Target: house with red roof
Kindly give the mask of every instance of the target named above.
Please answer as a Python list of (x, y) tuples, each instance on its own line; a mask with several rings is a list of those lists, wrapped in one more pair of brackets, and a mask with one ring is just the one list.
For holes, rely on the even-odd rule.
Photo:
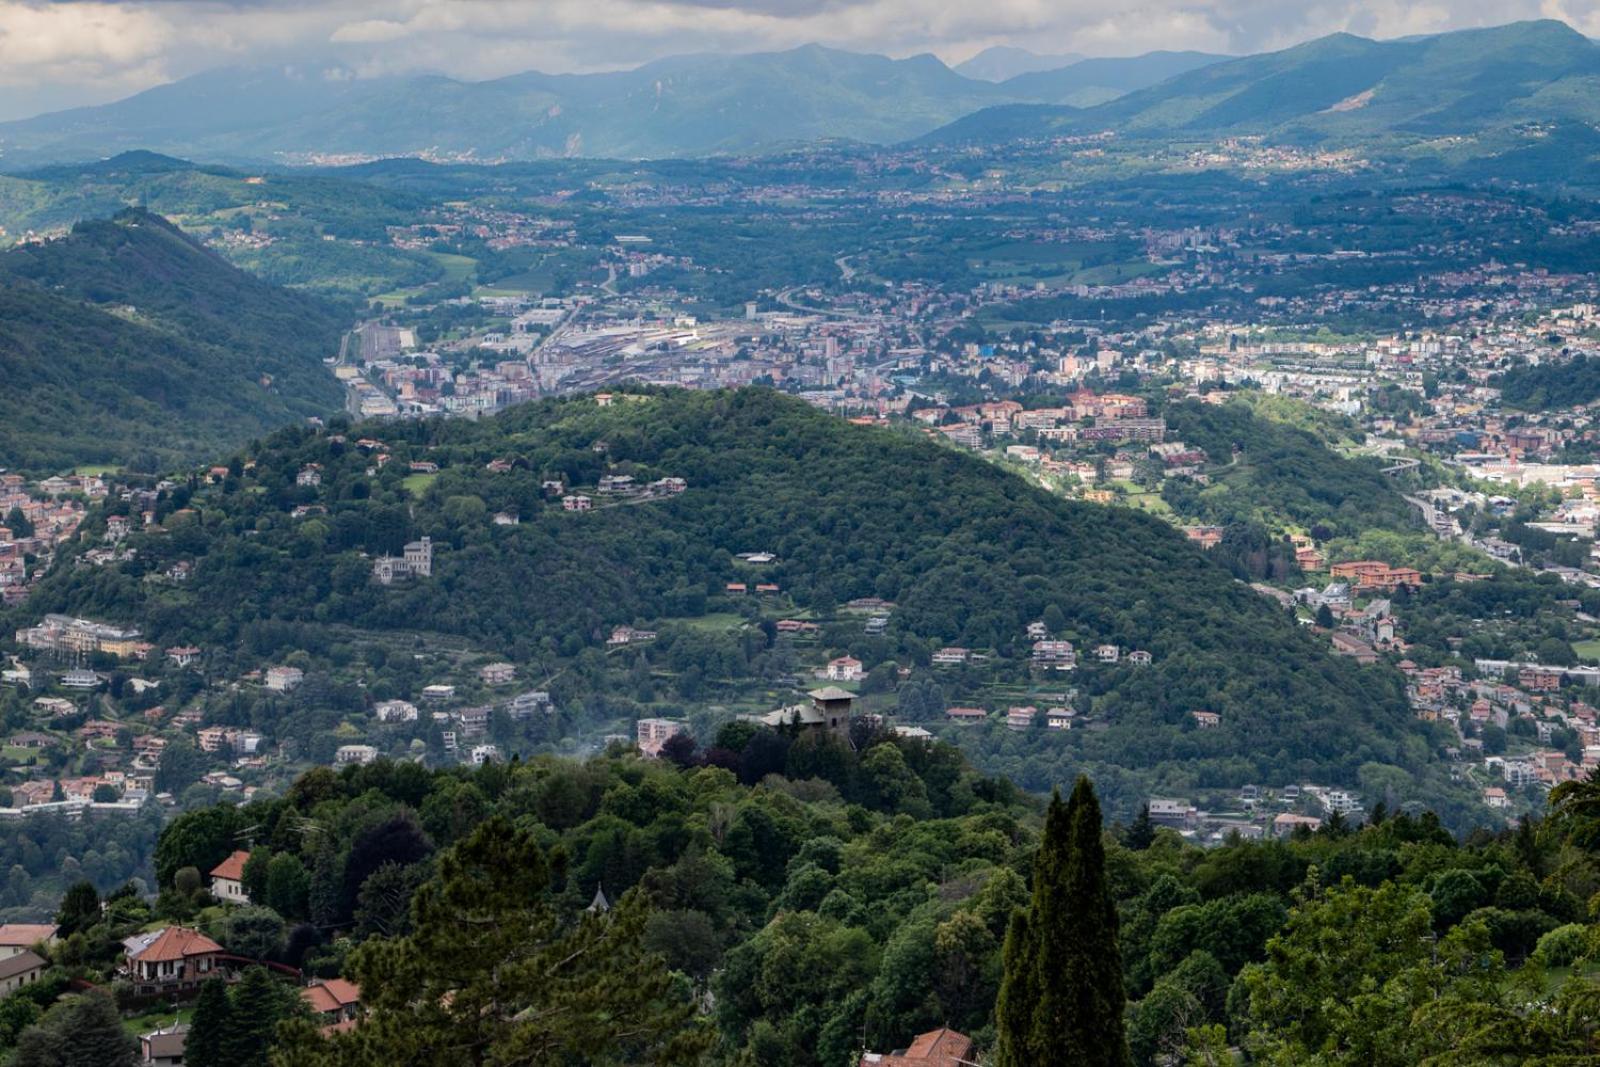
[(125, 955), (123, 970), (132, 983), (135, 995), (153, 995), (192, 990), (203, 980), (219, 972), (224, 948), (196, 930), (179, 926), (170, 926), (157, 931), (135, 935), (123, 941)]
[(227, 903), (248, 904), (250, 899), (243, 885), (244, 868), (251, 854), (244, 850), (237, 850), (209, 872), (212, 895), (219, 900)]
[(323, 1028), (344, 1028), (355, 1021), (360, 1012), (361, 1002), (360, 988), (356, 983), (343, 979), (319, 979), (301, 989), (301, 997), (316, 1016)]
[(961, 1067), (972, 1062), (971, 1058), (973, 1043), (970, 1038), (946, 1027), (918, 1035), (907, 1048), (884, 1054), (865, 1052), (860, 1061), (860, 1067)]

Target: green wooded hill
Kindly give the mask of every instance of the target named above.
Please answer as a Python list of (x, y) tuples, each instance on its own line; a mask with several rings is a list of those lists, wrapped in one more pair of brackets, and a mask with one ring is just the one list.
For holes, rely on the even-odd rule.
[(151, 471), (212, 456), (284, 423), (338, 409), (341, 390), (321, 360), (336, 353), (346, 313), (335, 305), (269, 285), (231, 266), (155, 215), (129, 209), (108, 220), (79, 223), (67, 238), (0, 254), (0, 357), (5, 367), (5, 389), (0, 392), (0, 466), (45, 471), (86, 463), (112, 463)]
[(1528, 411), (1538, 411), (1580, 406), (1591, 402), (1600, 396), (1600, 360), (1586, 355), (1566, 361), (1516, 367), (1504, 374), (1499, 381), (1502, 402), (1508, 407)]
[(1379, 470), (1380, 464), (1347, 458), (1332, 450), (1312, 429), (1284, 423), (1254, 412), (1248, 403), (1209, 404), (1190, 400), (1168, 407), (1164, 413), (1173, 436), (1205, 451), (1212, 462), (1206, 487), (1184, 480), (1168, 480), (1162, 493), (1179, 512), (1204, 522), (1222, 525), (1256, 521), (1275, 531), (1291, 527), (1307, 530), (1319, 526), (1324, 537), (1356, 535), (1371, 528), (1412, 532), (1421, 528), (1416, 512)]
[[(863, 636), (858, 615), (829, 626), (828, 643), (877, 665), (905, 664), (917, 679), (939, 678), (950, 703), (979, 698), (995, 677), (1028, 687), (1028, 623), (1043, 618), (1086, 651), (1103, 642), (1152, 652), (1154, 664), (1093, 670), (1081, 683), (1103, 728), (1013, 736), (997, 726), (988, 764), (1042, 789), (1063, 765), (1129, 768), (1173, 784), (1357, 780), (1373, 767), (1405, 767), (1419, 792), (1432, 745), (1407, 711), (1398, 674), (1336, 658), (1275, 605), (1235, 580), (1165, 524), (1132, 511), (1070, 503), (912, 432), (854, 426), (766, 389), (730, 392), (659, 392), (602, 408), (590, 397), (537, 402), (489, 420), (369, 425), (348, 429), (344, 443), (307, 429), (284, 430), (245, 458), (224, 484), (182, 490), (163, 506), (195, 509), (167, 532), (141, 536), (137, 560), (93, 570), (62, 566), (46, 580), (26, 612), (63, 610), (139, 624), (156, 642), (247, 647), (266, 657), (308, 646), (314, 627), (449, 632), (529, 666), (524, 675), (590, 679), (565, 699), (578, 705), (606, 683), (596, 657), (615, 624), (673, 625), (721, 611), (760, 621), (751, 598), (724, 597), (727, 582), (774, 582), (794, 606), (826, 620), (851, 599), (876, 596), (896, 604), (885, 636)], [(686, 704), (725, 699), (768, 653), (773, 634), (754, 626), (679, 663), (651, 646)], [(540, 490), (553, 477), (581, 490), (608, 473), (687, 479), (688, 491), (674, 497), (568, 514)], [(426, 533), (437, 544), (433, 579), (385, 588), (373, 583), (369, 558)], [(991, 678), (932, 670), (930, 654), (948, 644), (991, 653)], [(198, 560), (193, 579), (181, 586), (143, 581), (181, 558)], [(350, 441), (381, 437), (392, 458), (381, 469)], [(739, 552), (773, 552), (777, 562), (756, 573), (734, 559)], [(1221, 711), (1221, 729), (1194, 731), (1190, 711)], [(443, 468), (426, 487), (405, 473), (419, 459)], [(321, 463), (321, 486), (296, 486), (297, 471)], [(292, 508), (324, 506), (328, 513), (296, 520)], [(515, 463), (505, 474), (485, 469), (497, 457)], [(520, 516), (519, 526), (493, 523), (500, 511)], [(1035, 746), (1053, 746), (1049, 760), (1031, 759)], [(1125, 801), (1144, 787), (1127, 782)]]

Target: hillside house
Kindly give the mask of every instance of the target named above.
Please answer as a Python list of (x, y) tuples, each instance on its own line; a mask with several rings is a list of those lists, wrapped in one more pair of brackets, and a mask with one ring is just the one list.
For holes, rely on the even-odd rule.
[(384, 555), (374, 561), (372, 569), (373, 578), (381, 585), (390, 585), (396, 582), (416, 578), (428, 578), (432, 576), (433, 546), (430, 537), (424, 536), (420, 540), (406, 544), (400, 557)]
[(481, 667), (478, 672), (480, 680), (483, 684), (493, 686), (508, 684), (514, 681), (516, 677), (516, 669), (514, 665), (504, 662), (498, 662)]
[(25, 985), (38, 981), (50, 964), (40, 956), (31, 950), (24, 950), (15, 954), (0, 959), (0, 996), (6, 996)]
[(0, 959), (20, 954), (37, 945), (53, 946), (57, 939), (58, 927), (52, 924), (8, 923), (0, 925)]
[(135, 995), (145, 996), (167, 994), (192, 990), (203, 980), (219, 971), (224, 951), (222, 947), (196, 930), (179, 926), (169, 926), (156, 931), (136, 935), (123, 940), (124, 954), (123, 971), (130, 981)]
[(801, 703), (787, 706), (761, 716), (744, 717), (775, 729), (794, 725), (808, 730), (825, 730), (842, 736), (848, 733), (854, 695), (837, 687), (830, 686), (808, 692), (810, 703)]
[(250, 903), (248, 895), (243, 884), (244, 868), (250, 857), (250, 853), (245, 850), (236, 850), (209, 872), (210, 890), (213, 896), (223, 902), (244, 905)]
[(330, 1028), (343, 1029), (357, 1020), (361, 1007), (361, 995), (359, 985), (346, 979), (317, 979), (301, 990), (301, 997), (326, 1033)]
[(301, 684), (304, 679), (304, 672), (298, 668), (287, 666), (275, 666), (267, 669), (264, 676), (264, 683), (267, 689), (277, 692), (289, 692)]
[(659, 756), (663, 747), (667, 740), (688, 728), (686, 722), (661, 718), (642, 718), (636, 723), (636, 741), (639, 752), (646, 757), (655, 758)]
[(183, 1067), (189, 1024), (178, 1023), (169, 1028), (160, 1028), (140, 1036), (141, 1067)]
[(1046, 670), (1067, 671), (1076, 669), (1076, 653), (1074, 647), (1070, 641), (1041, 639), (1034, 642), (1031, 648), (1031, 662), (1035, 667)]
[(1006, 724), (1008, 729), (1015, 731), (1024, 731), (1030, 729), (1037, 723), (1038, 710), (1035, 706), (1013, 706), (1007, 709)]
[(374, 714), (378, 721), (385, 724), (411, 722), (417, 721), (418, 715), (418, 710), (416, 706), (408, 701), (395, 699), (383, 701), (376, 704), (374, 708)]
[(863, 663), (849, 655), (831, 660), (827, 665), (823, 675), (828, 679), (835, 681), (859, 681), (863, 676)]
[(863, 1053), (858, 1067), (963, 1067), (971, 1062), (973, 1043), (971, 1039), (949, 1028), (942, 1028), (918, 1035), (908, 1047), (884, 1054), (869, 1052)]

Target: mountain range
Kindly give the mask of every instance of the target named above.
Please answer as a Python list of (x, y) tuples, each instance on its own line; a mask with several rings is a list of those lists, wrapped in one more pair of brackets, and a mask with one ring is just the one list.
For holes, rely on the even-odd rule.
[(1220, 62), (1184, 72), (1090, 109), (1056, 106), (1002, 106), (972, 114), (933, 134), (928, 140), (946, 143), (991, 143), (1107, 129), (1131, 138), (1174, 139), (1259, 135), (1280, 142), (1335, 145), (1403, 144), (1448, 154), (1454, 146), (1446, 139), (1467, 138), (1489, 143), (1517, 131), (1540, 136), (1557, 124), (1589, 125), (1600, 119), (1600, 46), (1562, 22), (1545, 20), (1403, 40), (1376, 41), (1338, 33), (1281, 51)]
[(490, 81), (466, 82), (432, 75), (359, 79), (339, 70), (259, 68), (207, 72), (112, 103), (0, 124), (0, 164), (7, 169), (148, 149), (207, 161), (296, 162), (318, 157), (407, 155), (488, 160), (583, 156), (653, 158), (758, 151), (826, 138), (888, 144), (918, 137), (972, 112), (1003, 103), (1094, 104), (1221, 57), (1184, 53), (1082, 61), (1052, 72), (1035, 72), (998, 83), (961, 75), (928, 54), (900, 60), (807, 46), (783, 52), (746, 55), (695, 55), (663, 59), (630, 71), (577, 75), (522, 74)]
[(148, 471), (207, 457), (280, 425), (338, 409), (341, 389), (321, 360), (336, 353), (345, 313), (331, 303), (267, 284), (225, 262), (158, 216), (132, 208), (108, 220), (79, 223), (65, 239), (16, 248), (0, 256), (0, 341), (6, 388), (0, 391), (0, 466), (46, 471), (82, 464), (111, 463)]
[(1547, 20), (1383, 42), (1340, 33), (1280, 51), (1233, 59), (1196, 52), (1157, 52), (1125, 59), (1082, 59), (1048, 70), (1030, 68), (1070, 57), (991, 49), (953, 70), (930, 54), (896, 59), (809, 46), (769, 54), (673, 56), (629, 71), (576, 75), (525, 74), (472, 83), (434, 75), (363, 79), (342, 70), (244, 69), (203, 73), (114, 103), (0, 124), (0, 166), (10, 170), (143, 148), (202, 160), (257, 164), (390, 156), (489, 161), (576, 157), (663, 158), (776, 151), (828, 139), (871, 143), (988, 144), (1108, 130), (1133, 143), (1258, 135), (1278, 143), (1404, 150), (1445, 160), (1530, 151), (1534, 170), (1545, 146), (1574, 137), (1587, 146), (1600, 115), (1600, 47), (1562, 22)]

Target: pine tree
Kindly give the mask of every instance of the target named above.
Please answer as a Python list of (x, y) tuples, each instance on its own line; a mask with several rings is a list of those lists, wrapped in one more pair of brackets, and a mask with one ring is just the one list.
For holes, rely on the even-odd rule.
[(273, 978), (264, 967), (254, 966), (245, 970), (239, 982), (230, 995), (229, 1029), (225, 1036), (226, 1064), (230, 1067), (266, 1067), (279, 1023), (294, 1012), (298, 1002), (294, 992)]
[(61, 902), (56, 919), (60, 935), (64, 937), (85, 930), (101, 919), (101, 899), (93, 884), (87, 881), (79, 881), (70, 886)]
[(1155, 842), (1155, 827), (1150, 817), (1149, 804), (1142, 804), (1134, 820), (1130, 825), (1124, 835), (1123, 842), (1127, 848), (1136, 851), (1145, 851)]
[(11, 1067), (136, 1067), (139, 1056), (139, 1045), (123, 1026), (122, 1019), (109, 995), (99, 990), (60, 999), (39, 1022), (23, 1031), (10, 1061)]
[(351, 962), (368, 1014), (352, 1033), (322, 1040), (307, 1022), (291, 1024), (277, 1061), (283, 1067), (369, 1067), (373, 1064), (564, 1063), (687, 1065), (701, 1063), (711, 1035), (696, 1019), (696, 1006), (675, 984), (660, 958), (643, 950), (644, 905), (635, 890), (604, 915), (562, 916), (548, 901), (549, 865), (532, 834), (494, 816), (440, 858), (437, 874), (418, 891), (412, 907), (414, 930), (403, 938), (372, 938), (355, 951)]
[(1080, 777), (1067, 804), (1055, 793), (1047, 812), (1043, 836), (1034, 862), (1032, 896), (1028, 912), (1013, 915), (1004, 952), (1004, 974), (996, 1014), (998, 1067), (1125, 1067), (1129, 1062), (1123, 1016), (1125, 1002), (1115, 908), (1106, 880), (1100, 807), (1088, 780)]
[(189, 1067), (228, 1067), (228, 1037), (231, 1027), (231, 1008), (225, 981), (218, 977), (201, 983), (188, 1033), (185, 1041), (184, 1058)]

